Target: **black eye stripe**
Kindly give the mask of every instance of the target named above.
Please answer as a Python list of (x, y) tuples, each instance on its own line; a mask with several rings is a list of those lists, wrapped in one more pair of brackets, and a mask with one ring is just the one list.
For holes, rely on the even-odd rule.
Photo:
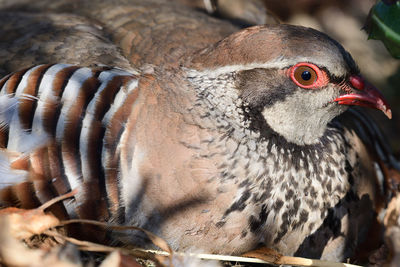
[(328, 75), (329, 79), (330, 82), (338, 84), (344, 80), (348, 79), (348, 75), (344, 76), (336, 76), (329, 72), (329, 70), (325, 67), (320, 67), (321, 70), (324, 70), (327, 75)]

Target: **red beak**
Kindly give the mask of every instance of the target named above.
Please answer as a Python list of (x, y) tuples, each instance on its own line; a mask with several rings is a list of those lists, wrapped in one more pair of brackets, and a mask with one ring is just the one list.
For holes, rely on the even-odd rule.
[(351, 76), (349, 80), (351, 85), (355, 89), (356, 93), (351, 93), (342, 95), (332, 101), (337, 102), (342, 105), (356, 105), (378, 109), (381, 110), (390, 120), (392, 117), (392, 113), (390, 108), (387, 102), (384, 98), (380, 91), (371, 84), (365, 81), (359, 76)]

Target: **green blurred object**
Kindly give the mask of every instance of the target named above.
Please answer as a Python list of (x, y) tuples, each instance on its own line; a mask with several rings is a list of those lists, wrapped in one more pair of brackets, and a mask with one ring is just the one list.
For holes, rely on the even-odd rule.
[(391, 1), (395, 3), (393, 3), (388, 5), (381, 1), (379, 1), (371, 10), (366, 23), (365, 27), (368, 33), (370, 39), (374, 39), (381, 40), (384, 44), (392, 56), (400, 60), (400, 1)]

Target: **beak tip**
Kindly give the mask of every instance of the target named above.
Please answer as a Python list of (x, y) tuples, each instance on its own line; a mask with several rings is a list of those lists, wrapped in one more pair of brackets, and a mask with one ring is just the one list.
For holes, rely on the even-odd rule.
[(385, 115), (390, 119), (392, 119), (392, 113), (391, 109), (388, 109), (384, 111)]

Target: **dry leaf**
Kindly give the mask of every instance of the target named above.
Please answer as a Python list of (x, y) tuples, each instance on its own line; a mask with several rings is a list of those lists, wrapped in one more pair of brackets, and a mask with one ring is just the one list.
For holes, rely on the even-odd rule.
[(400, 215), (400, 194), (397, 194), (390, 202), (387, 208), (385, 217), (384, 218), (384, 225), (388, 228), (392, 226), (400, 226), (400, 219), (399, 221)]
[(22, 266), (27, 266), (29, 263), (38, 262), (42, 256), (44, 252), (38, 251), (33, 251), (23, 246), (11, 233), (10, 224), (11, 226), (11, 220), (5, 216), (0, 216), (0, 258), (2, 263), (7, 265)]
[(17, 239), (27, 239), (35, 235), (39, 235), (51, 228), (58, 226), (60, 222), (56, 217), (50, 214), (46, 214), (44, 210), (52, 205), (57, 202), (73, 196), (77, 193), (77, 188), (68, 193), (54, 198), (44, 204), (38, 208), (29, 210), (12, 207), (6, 208), (0, 210), (0, 217), (9, 222), (10, 228), (10, 232), (13, 237)]
[(58, 225), (60, 221), (54, 216), (50, 214), (46, 214), (43, 210), (39, 209), (35, 209), (29, 210), (14, 208), (7, 208), (0, 210), (0, 218), (1, 218), (9, 223), (10, 227), (9, 229), (12, 236), (17, 239), (27, 239), (35, 235), (41, 234), (48, 229), (54, 227)]
[(34, 267), (78, 267), (83, 266), (78, 260), (72, 261), (67, 257), (62, 257), (62, 248), (56, 247), (50, 250), (34, 249), (29, 249), (20, 241), (15, 238), (11, 232), (12, 226), (10, 217), (4, 216), (0, 216), (0, 261), (2, 265), (23, 267), (27, 266)]

